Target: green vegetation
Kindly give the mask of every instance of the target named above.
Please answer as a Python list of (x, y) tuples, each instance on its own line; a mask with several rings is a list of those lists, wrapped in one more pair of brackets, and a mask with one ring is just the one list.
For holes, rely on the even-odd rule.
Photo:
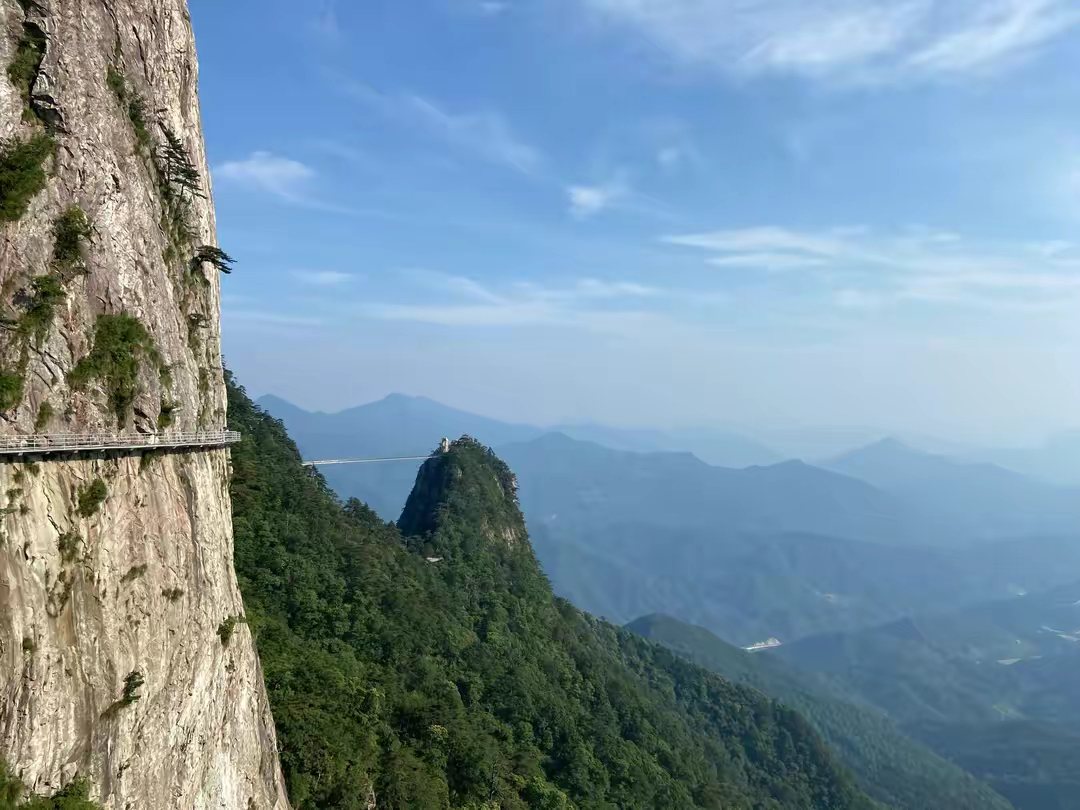
[(156, 460), (161, 457), (161, 451), (145, 450), (140, 457), (139, 472), (141, 473), (151, 468)]
[(26, 788), (4, 760), (0, 760), (0, 810), (101, 810), (99, 805), (89, 800), (89, 786), (85, 780), (77, 778), (61, 790), (50, 797), (34, 796), (25, 796)]
[(127, 584), (142, 577), (148, 569), (147, 564), (142, 564), (132, 567), (121, 579), (121, 583)]
[(34, 429), (35, 433), (40, 433), (45, 430), (55, 414), (53, 406), (47, 401), (40, 404), (37, 414), (35, 418)]
[(24, 141), (14, 137), (0, 143), (0, 221), (11, 222), (19, 220), (25, 213), (31, 200), (45, 187), (47, 180), (44, 163), (55, 154), (56, 144), (52, 136), (40, 134)]
[(23, 99), (24, 109), (24, 120), (32, 120), (37, 117), (33, 107), (32, 89), (44, 57), (47, 43), (46, 36), (38, 25), (31, 23), (24, 23), (22, 36), (17, 47), (15, 57), (7, 70), (8, 77)]
[(835, 685), (855, 700), (888, 713), (901, 730), (988, 783), (1024, 810), (1059, 810), (1073, 806), (1080, 791), (1080, 681), (1075, 677), (1080, 658), (1075, 642), (1047, 629), (1073, 626), (1080, 594), (1080, 581), (1051, 591), (973, 606), (957, 612), (912, 618), (865, 630), (803, 639), (769, 653)]
[(69, 384), (76, 390), (84, 390), (91, 380), (101, 380), (105, 387), (109, 402), (121, 427), (126, 424), (134, 401), (138, 393), (138, 375), (143, 362), (151, 363), (164, 376), (166, 368), (151, 336), (137, 319), (127, 314), (100, 316), (95, 325), (93, 348), (89, 354), (78, 362), (69, 374)]
[[(341, 506), (318, 472), (306, 469), (280, 423), (258, 410), (227, 374), (230, 426), (246, 436), (232, 453), (236, 569), (264, 669), (292, 805), (297, 810), (366, 808), (368, 786), (374, 786), (381, 810), (573, 808), (584, 810), (829, 808), (835, 810), (870, 807), (801, 716), (751, 690), (738, 687), (633, 634), (587, 616), (553, 596), (528, 543), (510, 471), (487, 450), (467, 439), (425, 464), (398, 530), (356, 500)], [(436, 566), (423, 560), (429, 550), (445, 558)]]
[(0, 369), (0, 411), (6, 412), (15, 408), (21, 403), (22, 399), (25, 380), (21, 373), (14, 373)]
[(201, 178), (191, 159), (183, 142), (165, 123), (159, 122), (166, 143), (154, 156), (154, 163), (159, 179), (159, 188), (163, 209), (162, 227), (169, 236), (169, 247), (166, 257), (167, 263), (187, 253), (195, 237), (195, 233), (191, 224), (191, 204), (193, 198), (206, 196), (201, 193)]
[(94, 481), (80, 489), (77, 496), (77, 513), (84, 518), (88, 518), (97, 513), (108, 495), (108, 491), (105, 482), (100, 478), (95, 478)]
[(32, 637), (24, 637), (22, 641), (22, 649), (24, 653), (29, 653), (31, 654), (35, 652), (37, 648), (36, 643)]
[(111, 64), (107, 67), (106, 81), (106, 85), (122, 103), (127, 101), (127, 95), (126, 80), (124, 74), (117, 70), (115, 66)]
[(69, 530), (59, 535), (58, 540), (58, 548), (61, 558), (64, 563), (71, 563), (76, 559), (81, 541), (81, 537), (76, 530)]
[(53, 255), (53, 267), (66, 276), (82, 273), (86, 271), (83, 255), (83, 244), (93, 236), (93, 226), (83, 209), (77, 205), (72, 205), (54, 223), (53, 231), (55, 239)]
[(205, 198), (201, 190), (201, 176), (194, 164), (182, 139), (178, 136), (166, 125), (162, 122), (161, 127), (165, 140), (158, 159), (158, 164), (166, 184), (171, 188), (176, 188), (181, 204), (189, 197)]
[(209, 264), (219, 271), (225, 274), (231, 274), (235, 259), (218, 247), (206, 245), (199, 248), (192, 260), (191, 266), (192, 272), (201, 272), (202, 264)]
[(147, 106), (145, 100), (137, 93), (128, 88), (124, 74), (117, 69), (115, 65), (109, 65), (106, 76), (106, 83), (126, 112), (135, 134), (139, 147), (149, 152), (153, 149), (153, 140), (149, 129), (147, 117)]
[(1008, 802), (964, 771), (899, 732), (885, 714), (849, 701), (842, 690), (837, 690), (813, 675), (790, 668), (771, 655), (751, 654), (726, 643), (708, 631), (661, 616), (650, 616), (631, 623), (628, 628), (726, 677), (783, 701), (806, 717), (856, 775), (862, 788), (872, 797), (899, 810), (936, 810), (944, 806), (954, 810), (1009, 810)]
[(142, 697), (137, 692), (145, 683), (142, 673), (136, 670), (128, 674), (125, 679), (125, 683), (122, 697), (109, 706), (102, 714), (102, 719), (109, 719), (116, 716), (121, 710), (137, 702)]
[(65, 301), (66, 295), (61, 279), (57, 276), (49, 274), (37, 277), (32, 280), (25, 310), (18, 322), (18, 331), (23, 340), (32, 341), (35, 346), (40, 346), (48, 335), (54, 320), (56, 307)]
[(166, 598), (170, 602), (174, 603), (184, 596), (184, 592), (181, 588), (162, 589), (162, 596)]
[(246, 623), (246, 618), (238, 616), (229, 616), (218, 626), (217, 633), (223, 646), (227, 646), (230, 642), (236, 626), (239, 624)]
[(174, 422), (174, 414), (180, 408), (179, 403), (166, 399), (163, 397), (161, 401), (157, 423), (159, 429), (164, 430), (172, 426)]

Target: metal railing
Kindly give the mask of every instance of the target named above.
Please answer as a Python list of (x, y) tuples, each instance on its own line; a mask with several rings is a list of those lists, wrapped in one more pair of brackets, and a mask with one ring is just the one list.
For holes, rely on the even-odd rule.
[(74, 434), (12, 435), (0, 436), (0, 455), (11, 455), (78, 452), (83, 451), (136, 449), (168, 449), (190, 447), (226, 446), (241, 441), (241, 433), (233, 431), (221, 430), (217, 431), (177, 431), (158, 434), (110, 434), (106, 433)]

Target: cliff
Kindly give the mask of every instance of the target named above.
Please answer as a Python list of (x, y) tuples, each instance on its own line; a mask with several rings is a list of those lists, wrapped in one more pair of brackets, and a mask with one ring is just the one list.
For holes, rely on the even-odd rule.
[[(0, 0), (0, 132), (0, 435), (218, 429), (226, 422), (219, 339), (219, 273), (229, 266), (218, 250), (197, 93), (198, 66), (186, 0)], [(234, 574), (227, 449), (148, 455), (0, 457), (0, 753), (34, 792), (50, 793), (80, 774), (105, 808), (285, 808), (286, 802), (263, 680)]]

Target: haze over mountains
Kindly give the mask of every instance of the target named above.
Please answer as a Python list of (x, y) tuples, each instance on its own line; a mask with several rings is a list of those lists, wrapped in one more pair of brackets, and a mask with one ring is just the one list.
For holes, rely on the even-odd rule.
[[(926, 610), (955, 608), (975, 602), (1045, 589), (1068, 581), (1070, 564), (1080, 568), (1080, 499), (1075, 492), (987, 464), (960, 462), (914, 450), (892, 439), (834, 458), (826, 469), (795, 461), (741, 469), (712, 466), (688, 452), (630, 452), (523, 425), (513, 425), (451, 409), (427, 399), (394, 396), (338, 414), (312, 414), (267, 396), (260, 403), (284, 421), (308, 459), (425, 454), (445, 435), (467, 433), (494, 445), (518, 475), (521, 500), (539, 557), (558, 592), (588, 611), (625, 623), (648, 613), (665, 612), (710, 629), (731, 642), (747, 645), (773, 636), (788, 641), (813, 633), (863, 627)], [(325, 466), (327, 481), (343, 496), (360, 498), (386, 518), (398, 515), (415, 477), (415, 463)], [(644, 442), (640, 433), (605, 430), (611, 441)]]
[(1080, 807), (1080, 682), (1075, 676), (1080, 663), (1080, 583), (1073, 583), (1040, 594), (983, 604), (950, 613), (918, 616), (863, 630), (808, 638), (766, 653), (826, 681), (853, 699), (886, 711), (899, 728), (990, 784), (1024, 810), (1056, 810)]
[[(307, 458), (371, 457), (428, 452), (442, 437), (468, 433), (493, 446), (518, 477), (519, 495), (537, 557), (556, 591), (577, 606), (670, 646), (679, 653), (798, 707), (847, 761), (870, 794), (903, 810), (1009, 806), (988, 785), (1021, 810), (1079, 810), (1080, 697), (1075, 678), (1080, 650), (1080, 490), (1002, 466), (969, 450), (955, 456), (928, 452), (896, 439), (880, 439), (812, 463), (778, 459), (767, 447), (722, 432), (712, 435), (710, 460), (728, 459), (732, 466), (712, 465), (695, 453), (702, 436), (591, 427), (554, 430), (506, 423), (443, 407), (430, 400), (396, 396), (338, 414), (311, 414), (269, 397), (260, 402), (285, 423)], [(415, 463), (324, 467), (328, 481), (342, 496), (365, 500), (386, 518), (396, 517), (416, 477)], [(737, 649), (775, 638), (782, 646), (748, 659)], [(760, 463), (736, 467), (735, 459)]]

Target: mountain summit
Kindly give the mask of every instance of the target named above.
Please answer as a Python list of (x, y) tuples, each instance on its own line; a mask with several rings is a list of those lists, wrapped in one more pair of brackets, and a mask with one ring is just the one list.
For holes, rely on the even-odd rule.
[[(481, 443), (465, 437), (424, 461), (397, 526), (380, 521), (361, 503), (338, 503), (317, 471), (306, 470), (279, 422), (254, 407), (240, 388), (230, 386), (229, 420), (246, 438), (235, 450), (233, 483), (237, 568), (250, 620), (256, 626), (292, 804), (300, 810), (328, 807), (433, 808), (671, 808), (675, 810), (866, 810), (871, 806), (806, 722), (793, 711), (678, 658), (667, 650), (558, 601), (536, 562), (517, 503), (515, 479), (506, 465)], [(360, 797), (346, 805), (339, 797)]]

